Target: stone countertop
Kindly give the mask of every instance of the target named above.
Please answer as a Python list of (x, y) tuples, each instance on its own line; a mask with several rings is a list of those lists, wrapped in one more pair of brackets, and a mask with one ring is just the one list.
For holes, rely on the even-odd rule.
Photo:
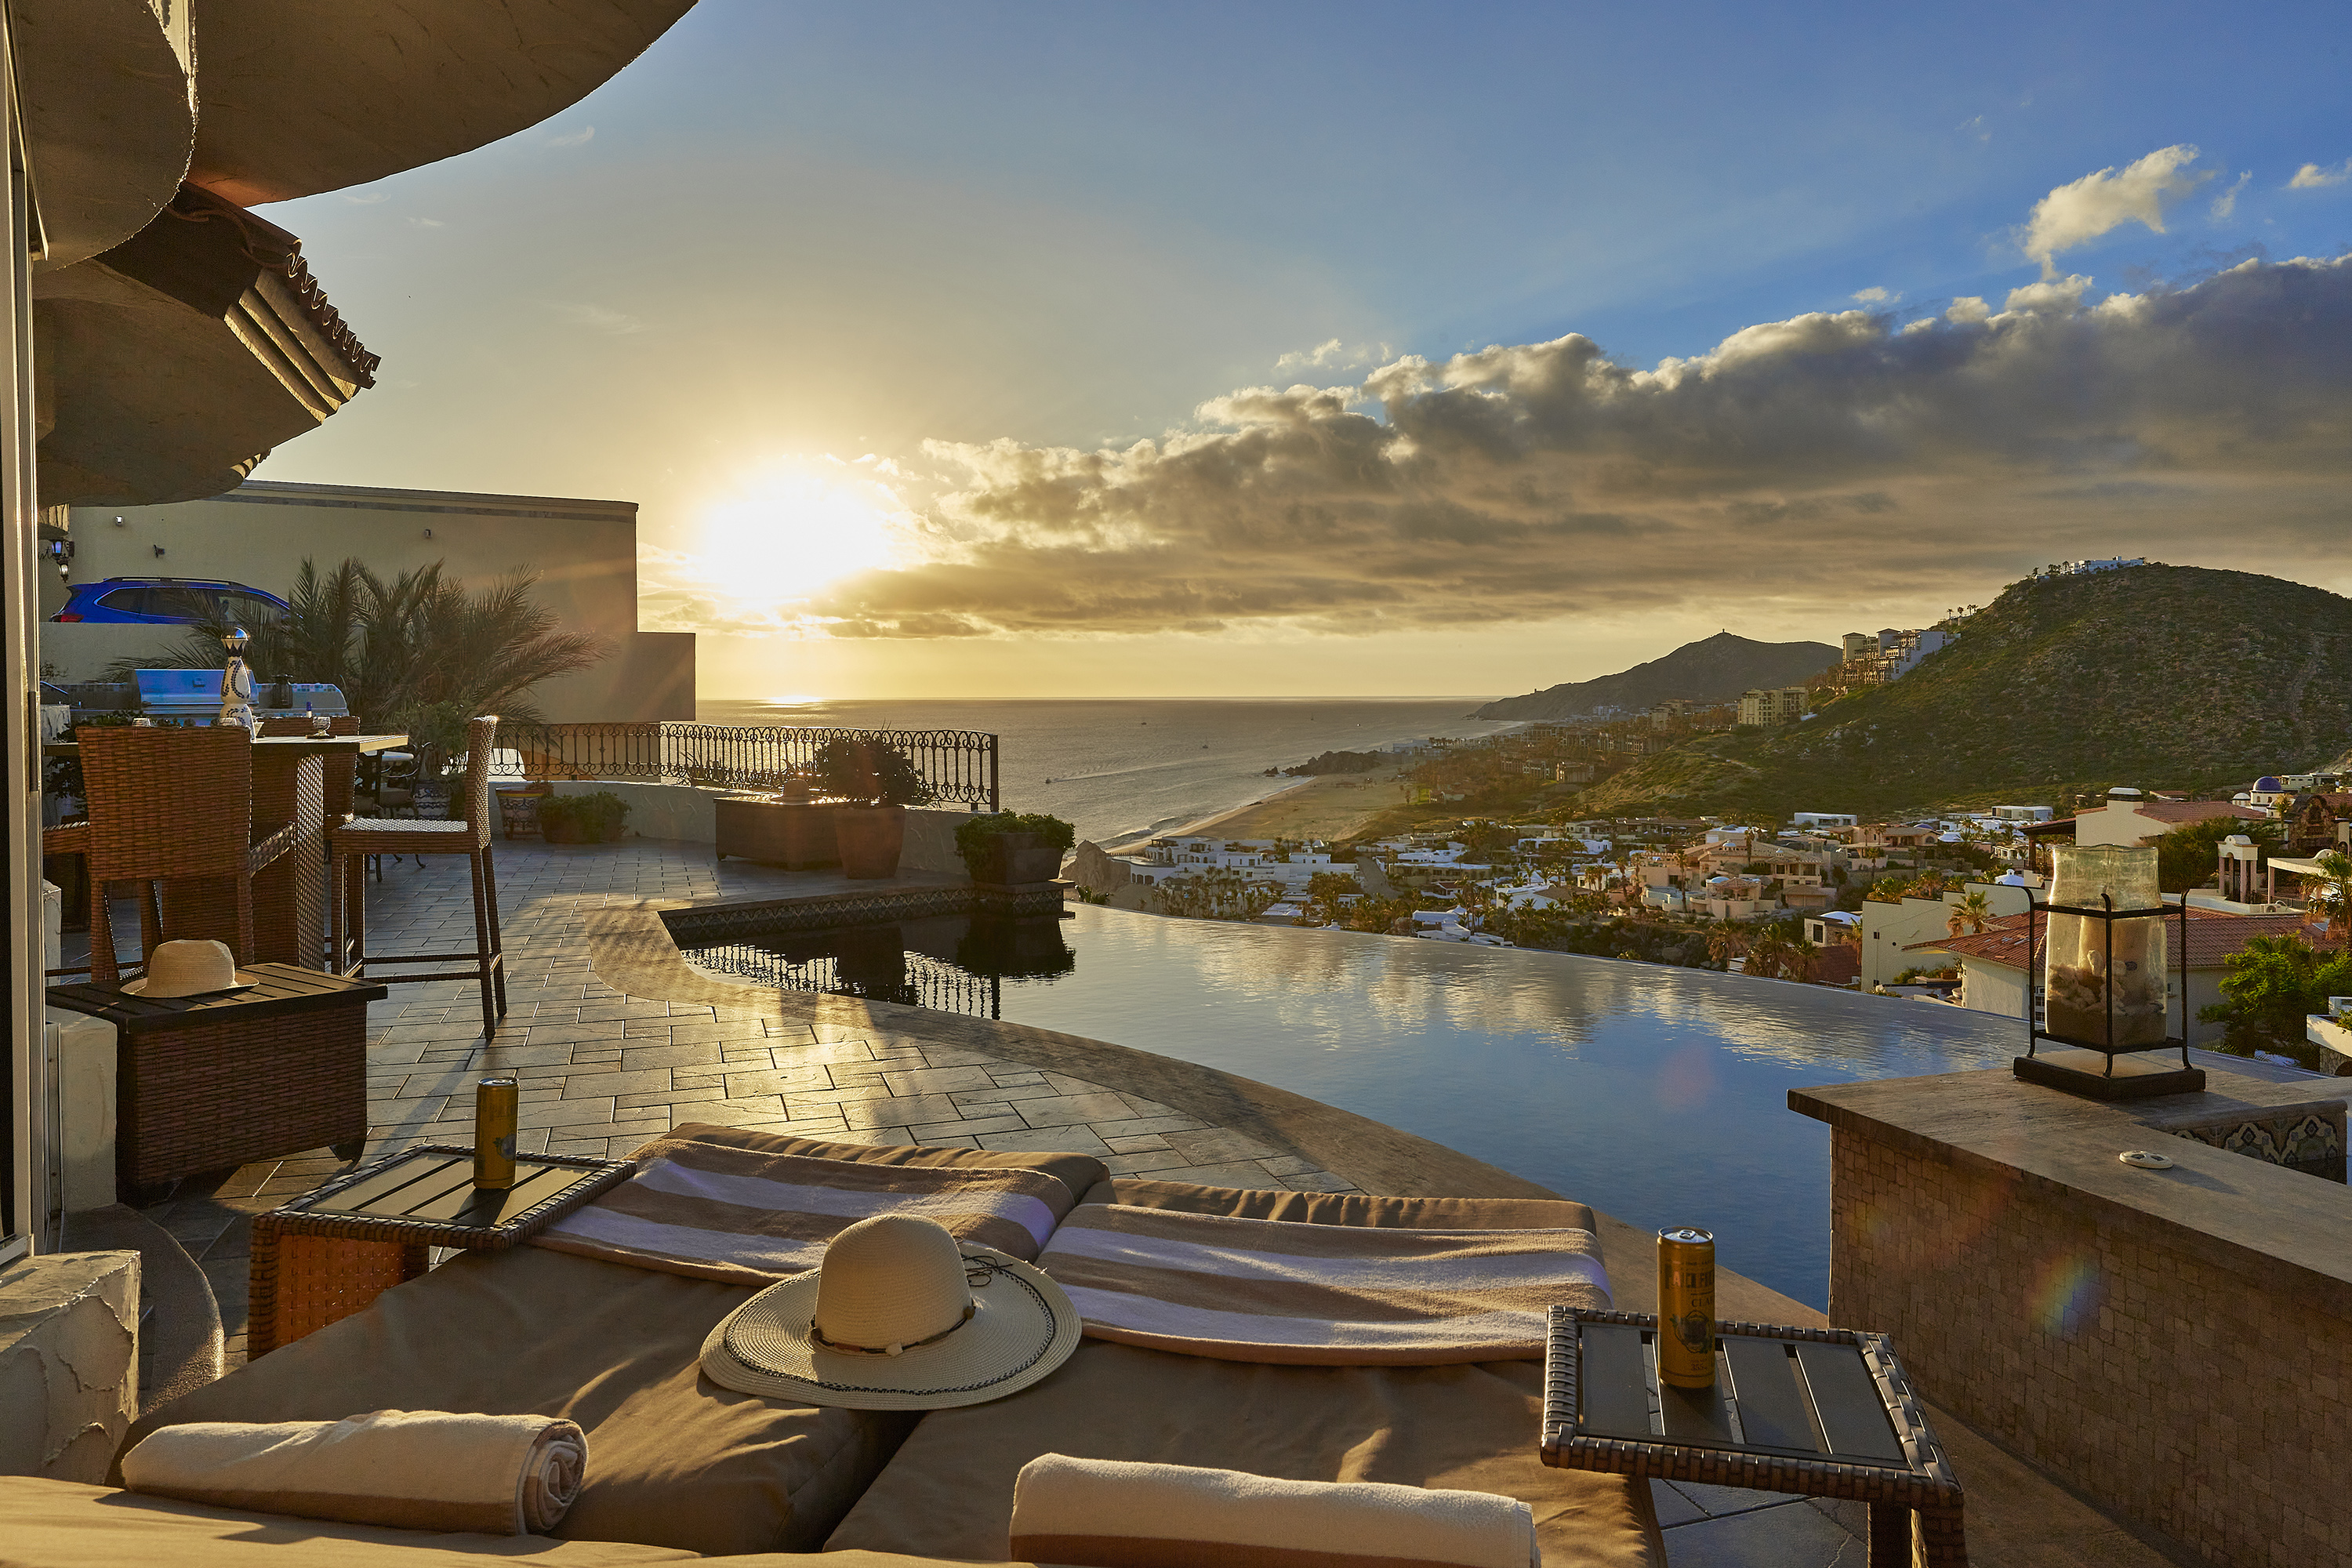
[[(2345, 1100), (2325, 1078), (2274, 1082), (2209, 1068), (2207, 1091), (2116, 1103), (2092, 1101), (2017, 1079), (2006, 1068), (1802, 1088), (1789, 1091), (1790, 1108), (1843, 1131), (1913, 1150), (1933, 1150), (2062, 1188), (2080, 1200), (2159, 1219), (2178, 1228), (2182, 1243), (2244, 1278), (2250, 1289), (2310, 1292), (2352, 1316), (2352, 1187), (2172, 1134), (2170, 1127), (2223, 1120), (2232, 1110), (2265, 1112)], [(2152, 1147), (2174, 1159), (2173, 1169), (2149, 1172), (2120, 1163), (2120, 1152)]]

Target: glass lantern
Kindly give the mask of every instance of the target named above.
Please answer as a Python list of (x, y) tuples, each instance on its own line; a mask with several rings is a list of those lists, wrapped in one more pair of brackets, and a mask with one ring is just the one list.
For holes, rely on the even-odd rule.
[(2049, 902), (2042, 973), (2046, 1035), (2110, 1053), (2143, 1049), (2167, 1043), (2168, 1000), (2164, 904), (2159, 889), (2157, 849), (2152, 847), (2081, 847), (2056, 848)]

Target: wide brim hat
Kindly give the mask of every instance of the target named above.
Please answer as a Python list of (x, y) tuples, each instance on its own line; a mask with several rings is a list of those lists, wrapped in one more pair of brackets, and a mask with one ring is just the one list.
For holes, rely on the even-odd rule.
[(1082, 1334), (1079, 1314), (1063, 1289), (1040, 1269), (982, 1245), (958, 1242), (972, 1281), (970, 1318), (937, 1340), (890, 1353), (828, 1349), (813, 1335), (823, 1269), (811, 1270), (766, 1288), (723, 1319), (707, 1336), (700, 1353), (701, 1370), (716, 1383), (739, 1392), (815, 1405), (873, 1410), (934, 1409), (981, 1404), (1023, 1390), (1049, 1375), (1075, 1351)]
[(257, 977), (239, 970), (226, 944), (215, 940), (185, 939), (161, 942), (148, 957), (144, 975), (120, 987), (125, 994), (160, 998), (178, 998), (247, 989), (258, 984)]

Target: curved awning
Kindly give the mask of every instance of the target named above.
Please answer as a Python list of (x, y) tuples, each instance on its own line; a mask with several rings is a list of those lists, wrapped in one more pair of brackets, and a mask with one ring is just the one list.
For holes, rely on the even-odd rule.
[(68, 267), (110, 248), (140, 232), (171, 199), (184, 181), (194, 144), (196, 111), (186, 3), (165, 7), (169, 19), (147, 0), (14, 0), (9, 14), (30, 183), (45, 247), (36, 262), (42, 269)]

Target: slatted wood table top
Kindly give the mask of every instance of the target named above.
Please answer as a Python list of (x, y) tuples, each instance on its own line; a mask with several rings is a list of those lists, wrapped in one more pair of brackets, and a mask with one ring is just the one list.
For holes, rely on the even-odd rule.
[(149, 997), (118, 987), (86, 983), (51, 987), (47, 994), (49, 1005), (108, 1019), (126, 1033), (249, 1022), (327, 1007), (383, 1000), (389, 989), (380, 982), (349, 979), (283, 963), (259, 963), (244, 965), (239, 972), (256, 982), (250, 988), (181, 997)]
[(1549, 1466), (1864, 1500), (1872, 1506), (1871, 1568), (1921, 1563), (1965, 1564), (1961, 1489), (1885, 1336), (1863, 1332), (1719, 1322), (1716, 1383), (1697, 1391), (1662, 1385), (1656, 1373), (1654, 1316), (1554, 1307), (1550, 1318), (1540, 1457)]
[(512, 1246), (546, 1223), (632, 1173), (633, 1163), (571, 1156), (517, 1155), (515, 1185), (503, 1190), (477, 1188), (473, 1181), (473, 1152), (458, 1145), (425, 1145), (403, 1151), (276, 1210), (272, 1216), (279, 1226), (349, 1226), (387, 1237), (408, 1233), (425, 1235), (433, 1245), (496, 1250)]

